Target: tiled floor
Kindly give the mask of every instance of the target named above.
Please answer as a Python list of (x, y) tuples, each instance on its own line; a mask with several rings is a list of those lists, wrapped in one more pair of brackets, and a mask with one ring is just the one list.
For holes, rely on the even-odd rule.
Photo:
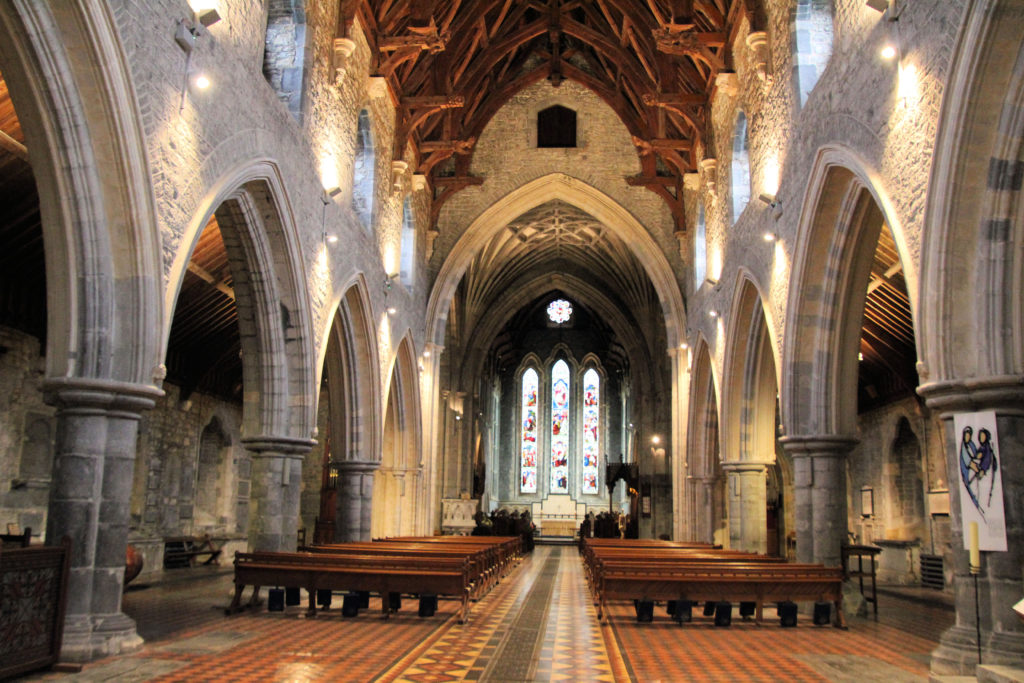
[(129, 681), (572, 681), (790, 680), (807, 681), (926, 681), (928, 655), (942, 631), (954, 621), (952, 609), (939, 593), (923, 592), (882, 593), (879, 621), (849, 618), (849, 630), (813, 627), (803, 615), (797, 629), (783, 629), (767, 615), (762, 627), (735, 618), (730, 628), (716, 628), (696, 610), (694, 622), (678, 627), (659, 605), (654, 623), (636, 624), (631, 604), (612, 605), (609, 624), (598, 624), (575, 548), (541, 546), (473, 608), (469, 624), (457, 625), (454, 603), (441, 602), (435, 617), (419, 619), (414, 600), (405, 600), (401, 611), (386, 621), (380, 618), (377, 599), (355, 619), (342, 618), (338, 606), (309, 620), (300, 606), (281, 613), (253, 612), (225, 618), (221, 610), (231, 598), (231, 574), (201, 575), (127, 592), (123, 606), (148, 642), (140, 652), (91, 663), (79, 675), (43, 674), (34, 680)]

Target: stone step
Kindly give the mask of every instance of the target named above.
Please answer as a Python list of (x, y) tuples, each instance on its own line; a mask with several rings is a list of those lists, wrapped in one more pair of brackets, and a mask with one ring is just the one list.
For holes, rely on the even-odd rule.
[(977, 680), (983, 683), (1024, 683), (1024, 668), (1005, 665), (980, 665), (977, 670), (978, 673)]
[(944, 675), (930, 674), (929, 679), (929, 683), (974, 683), (978, 680), (975, 676)]

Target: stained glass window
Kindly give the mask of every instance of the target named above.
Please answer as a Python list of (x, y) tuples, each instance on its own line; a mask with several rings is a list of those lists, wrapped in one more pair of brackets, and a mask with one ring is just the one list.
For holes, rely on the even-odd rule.
[(568, 493), (569, 412), (569, 401), (570, 397), (569, 386), (570, 374), (568, 364), (563, 360), (559, 360), (552, 366), (552, 387), (551, 402), (552, 408), (550, 493)]
[(547, 308), (547, 313), (551, 321), (559, 324), (568, 321), (572, 313), (572, 307), (570, 303), (563, 299), (558, 299), (551, 302)]
[(537, 491), (537, 440), (538, 428), (537, 424), (538, 394), (539, 380), (537, 371), (529, 367), (522, 375), (521, 416), (522, 420), (521, 439), (521, 493), (532, 493)]
[(583, 406), (583, 434), (582, 492), (586, 494), (598, 494), (599, 444), (600, 378), (596, 370), (591, 368), (584, 373), (583, 382), (584, 401)]

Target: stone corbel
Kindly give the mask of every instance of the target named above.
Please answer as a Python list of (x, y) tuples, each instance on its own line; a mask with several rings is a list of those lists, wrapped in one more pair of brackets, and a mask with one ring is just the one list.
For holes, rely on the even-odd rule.
[(439, 231), (435, 229), (428, 229), (425, 234), (426, 239), (425, 252), (426, 258), (430, 259), (433, 253), (435, 240), (439, 235)]
[(716, 195), (717, 181), (717, 159), (713, 158), (705, 158), (699, 163), (705, 184), (710, 194)]
[(762, 83), (768, 83), (770, 75), (769, 70), (769, 54), (767, 33), (763, 31), (757, 31), (749, 33), (746, 39), (747, 46), (751, 52), (751, 61), (755, 71)]
[(387, 92), (387, 80), (383, 77), (378, 76), (374, 77), (369, 77), (367, 85), (367, 93), (370, 99), (376, 99), (384, 96)]
[(427, 186), (427, 182), (426, 175), (422, 174), (412, 174), (412, 182), (411, 186), (413, 191), (416, 192), (424, 190)]
[(353, 53), (356, 45), (354, 41), (348, 38), (343, 37), (334, 39), (334, 50), (333, 54), (334, 58), (334, 78), (336, 86), (340, 86), (344, 76), (349, 59)]
[(404, 194), (406, 183), (406, 175), (408, 168), (408, 163), (403, 160), (393, 160), (391, 164), (392, 178), (392, 192), (397, 195)]
[(732, 72), (721, 72), (716, 75), (715, 82), (715, 88), (730, 97), (736, 97), (739, 92), (739, 85), (736, 73)]

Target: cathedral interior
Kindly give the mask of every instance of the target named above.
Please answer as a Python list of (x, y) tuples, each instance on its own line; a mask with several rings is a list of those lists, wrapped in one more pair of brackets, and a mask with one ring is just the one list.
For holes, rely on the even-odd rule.
[[(503, 511), (532, 520), (539, 538), (569, 538), (598, 513), (620, 517), (636, 538), (687, 541), (836, 568), (852, 547), (869, 546), (881, 585), (930, 587), (954, 612), (923, 659), (931, 675), (974, 675), (976, 663), (1019, 665), (1024, 659), (1024, 622), (1012, 610), (1024, 593), (1024, 384), (1024, 4), (1004, 0), (11, 0), (0, 2), (0, 524), (40, 545), (71, 539), (62, 660), (83, 663), (138, 650), (147, 625), (126, 609), (126, 551), (143, 563), (139, 583), (165, 581), (182, 543), (210, 543), (226, 570), (235, 551), (292, 551), (303, 544), (468, 534), (479, 519)], [(964, 456), (967, 418), (984, 425)], [(636, 662), (615, 666), (608, 670), (643, 680)], [(525, 574), (546, 572), (546, 548)], [(386, 624), (368, 635), (388, 640)]]

